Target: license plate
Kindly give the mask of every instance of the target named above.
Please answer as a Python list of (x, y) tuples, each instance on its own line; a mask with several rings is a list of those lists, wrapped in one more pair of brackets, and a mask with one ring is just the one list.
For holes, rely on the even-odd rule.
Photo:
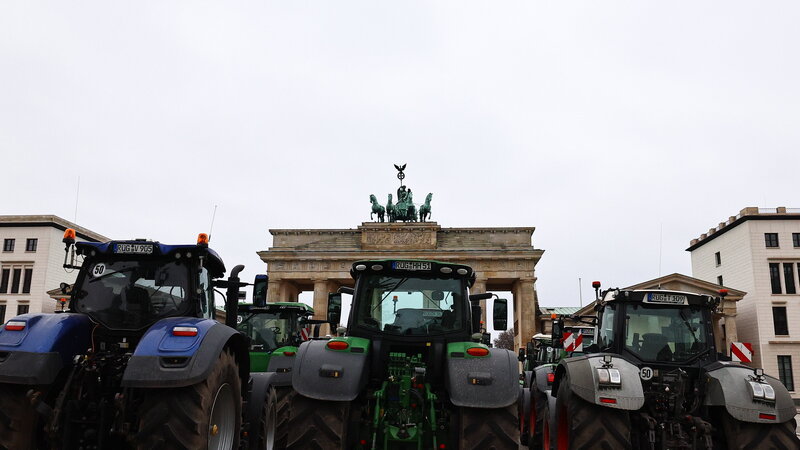
[(431, 270), (431, 262), (407, 261), (397, 261), (393, 263), (393, 269), (399, 270), (420, 271), (427, 271)]
[(688, 304), (688, 298), (684, 295), (670, 294), (652, 293), (648, 293), (645, 299), (649, 303), (660, 303), (669, 304), (684, 305)]
[(114, 249), (114, 253), (121, 254), (152, 254), (154, 250), (154, 246), (151, 244), (115, 244)]

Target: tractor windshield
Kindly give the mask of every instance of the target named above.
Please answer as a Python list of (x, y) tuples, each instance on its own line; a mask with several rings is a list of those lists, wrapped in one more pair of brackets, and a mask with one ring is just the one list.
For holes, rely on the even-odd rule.
[(297, 319), (293, 314), (287, 311), (277, 313), (255, 313), (245, 316), (241, 322), (237, 325), (237, 329), (248, 336), (251, 340), (253, 350), (261, 350), (269, 352), (286, 345), (290, 345), (299, 339), (294, 330)]
[(465, 300), (462, 296), (462, 280), (457, 279), (421, 278), (409, 278), (377, 275), (366, 276), (361, 287), (360, 304), (358, 308), (356, 321), (360, 326), (374, 329), (393, 334), (410, 335), (440, 334), (462, 329), (464, 325), (464, 308)]
[(73, 299), (73, 306), (76, 311), (89, 315), (93, 319), (109, 328), (135, 330), (143, 328), (164, 317), (183, 315), (190, 305), (188, 296), (190, 291), (189, 271), (184, 263), (149, 260), (132, 261), (95, 261), (88, 265), (83, 275), (76, 284)]
[(626, 311), (625, 338), (625, 347), (643, 360), (648, 361), (671, 362), (683, 362), (705, 353), (710, 347), (708, 339), (707, 321), (703, 313), (705, 309), (687, 306), (683, 307), (647, 307), (636, 304), (629, 304)]

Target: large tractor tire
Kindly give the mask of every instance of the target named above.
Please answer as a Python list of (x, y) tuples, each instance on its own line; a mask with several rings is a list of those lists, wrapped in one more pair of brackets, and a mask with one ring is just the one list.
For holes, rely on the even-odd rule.
[(146, 392), (144, 401), (139, 411), (140, 420), (137, 446), (138, 450), (151, 450), (155, 449), (168, 450), (226, 450), (238, 448), (242, 421), (242, 399), (238, 365), (232, 351), (226, 348), (220, 355), (211, 372), (206, 379), (194, 385), (176, 389), (151, 389)]
[(27, 396), (27, 392), (32, 386), (0, 384), (0, 449), (13, 450), (27, 450), (36, 448), (37, 437), (34, 433), (38, 420), (37, 414), (31, 404), (30, 400)]
[(531, 428), (529, 424), (531, 419), (531, 401), (532, 401), (530, 388), (527, 387), (522, 389), (518, 403), (518, 419), (520, 434), (520, 443), (525, 446), (530, 446), (530, 434)]
[(276, 419), (276, 427), (275, 444), (278, 449), (286, 448), (288, 441), (289, 425), (290, 403), (292, 396), (292, 387), (277, 387), (275, 390), (277, 398)]
[(517, 408), (516, 403), (507, 407), (492, 409), (470, 408), (460, 408), (459, 445), (460, 450), (518, 450), (520, 442), (520, 432), (518, 423)]
[(546, 405), (548, 394), (540, 391), (534, 387), (531, 390), (531, 401), (529, 421), (528, 425), (530, 434), (528, 447), (535, 450), (542, 449), (544, 422)]
[(290, 406), (290, 415), (288, 423), (288, 443), (287, 448), (300, 450), (304, 449), (325, 450), (349, 449), (348, 434), (347, 436), (350, 402), (339, 402), (314, 400), (296, 393), (291, 395)]
[(263, 404), (259, 416), (258, 434), (249, 442), (249, 450), (272, 450), (276, 448), (285, 448), (282, 446), (276, 446), (277, 401), (275, 389), (269, 389), (266, 400)]
[(549, 425), (549, 433), (555, 438), (556, 450), (577, 450), (590, 449), (619, 450), (632, 448), (630, 416), (627, 411), (596, 405), (588, 402), (573, 393), (570, 388), (569, 377), (565, 376), (561, 381), (556, 399), (556, 408), (554, 419)]
[(771, 450), (795, 450), (800, 449), (800, 440), (796, 434), (796, 425), (795, 418), (784, 423), (774, 424), (752, 423), (737, 421), (726, 412), (722, 412), (722, 423), (728, 450), (744, 450), (748, 449)]

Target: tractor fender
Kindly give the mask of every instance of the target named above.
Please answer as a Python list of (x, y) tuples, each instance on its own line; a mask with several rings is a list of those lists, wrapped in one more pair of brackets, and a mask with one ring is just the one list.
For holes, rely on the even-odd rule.
[[(267, 370), (268, 372), (273, 374), (272, 381), (272, 385), (277, 387), (282, 386), (291, 386), (292, 382), (292, 370), (296, 356), (297, 347), (292, 346), (288, 346), (277, 349), (271, 353)], [(293, 353), (295, 354), (290, 356), (283, 353), (284, 352)]]
[(548, 364), (546, 365), (542, 365), (537, 367), (534, 371), (535, 378), (534, 382), (536, 389), (540, 392), (546, 392), (550, 390), (551, 386), (547, 379), (548, 374), (554, 373), (556, 365)]
[[(508, 350), (497, 348), (489, 348), (489, 355), (481, 357), (469, 357), (462, 352), (454, 352), (449, 347), (448, 352), (445, 387), (450, 396), (450, 400), (455, 406), (478, 408), (500, 408), (508, 406), (517, 401), (521, 387), (519, 381), (519, 368), (516, 354)], [(464, 356), (454, 356), (455, 353)], [(452, 343), (448, 346), (457, 345)]]
[[(558, 365), (552, 389), (552, 395), (557, 396), (558, 389), (565, 376), (569, 376), (569, 387), (574, 393), (587, 402), (610, 408), (628, 410), (639, 410), (644, 404), (645, 400), (638, 367), (617, 354), (612, 354), (612, 367), (619, 370), (621, 378), (621, 383), (619, 387), (599, 387), (597, 369), (603, 367), (603, 354), (593, 354), (563, 359)], [(601, 397), (605, 399), (614, 399), (614, 403), (600, 401)]]
[[(362, 392), (366, 385), (368, 378), (368, 371), (367, 358), (369, 351), (369, 340), (350, 336), (330, 339), (314, 339), (302, 343), (298, 349), (292, 369), (292, 388), (303, 396), (318, 400), (335, 401), (352, 401)], [(348, 343), (348, 348), (341, 350), (335, 350), (328, 347), (329, 343), (343, 341)]]
[[(181, 387), (196, 384), (207, 377), (225, 347), (229, 346), (233, 351), (239, 366), (239, 372), (244, 386), (249, 380), (249, 356), (246, 338), (235, 330), (212, 319), (178, 317), (162, 319), (151, 326), (143, 336), (129, 360), (122, 379), (122, 387), (145, 388)], [(192, 327), (197, 329), (197, 336), (173, 336), (173, 327)]]
[[(255, 424), (258, 424), (264, 403), (268, 397), (270, 388), (275, 386), (274, 381), (274, 374), (262, 372), (251, 373), (250, 382), (249, 394), (244, 413), (245, 422), (249, 423), (252, 431)], [(256, 433), (251, 433), (251, 435), (256, 435)]]
[(11, 321), (25, 322), (25, 327), (20, 331), (8, 330), (3, 326), (0, 330), (0, 382), (15, 384), (49, 384), (53, 382), (62, 368), (70, 366), (75, 355), (84, 353), (89, 346), (92, 324), (88, 316), (82, 314), (61, 313), (57, 314), (26, 314), (15, 317)]
[[(764, 383), (771, 385), (775, 392), (775, 403), (754, 400), (748, 382), (754, 380), (754, 373), (752, 368), (734, 363), (726, 362), (717, 362), (706, 367), (707, 383), (706, 390), (707, 394), (704, 401), (705, 405), (712, 406), (724, 406), (728, 413), (737, 421), (756, 423), (783, 423), (792, 419), (797, 413), (791, 396), (785, 386), (778, 379), (764, 374)], [(761, 418), (763, 414), (776, 417), (773, 419)]]

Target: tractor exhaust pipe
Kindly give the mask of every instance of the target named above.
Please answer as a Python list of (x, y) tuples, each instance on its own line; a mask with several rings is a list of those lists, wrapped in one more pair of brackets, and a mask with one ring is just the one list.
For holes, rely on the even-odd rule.
[(241, 285), (239, 275), (243, 271), (245, 267), (244, 265), (237, 265), (232, 269), (227, 281), (228, 282), (225, 309), (226, 317), (225, 324), (232, 328), (236, 328), (238, 313), (239, 289)]

